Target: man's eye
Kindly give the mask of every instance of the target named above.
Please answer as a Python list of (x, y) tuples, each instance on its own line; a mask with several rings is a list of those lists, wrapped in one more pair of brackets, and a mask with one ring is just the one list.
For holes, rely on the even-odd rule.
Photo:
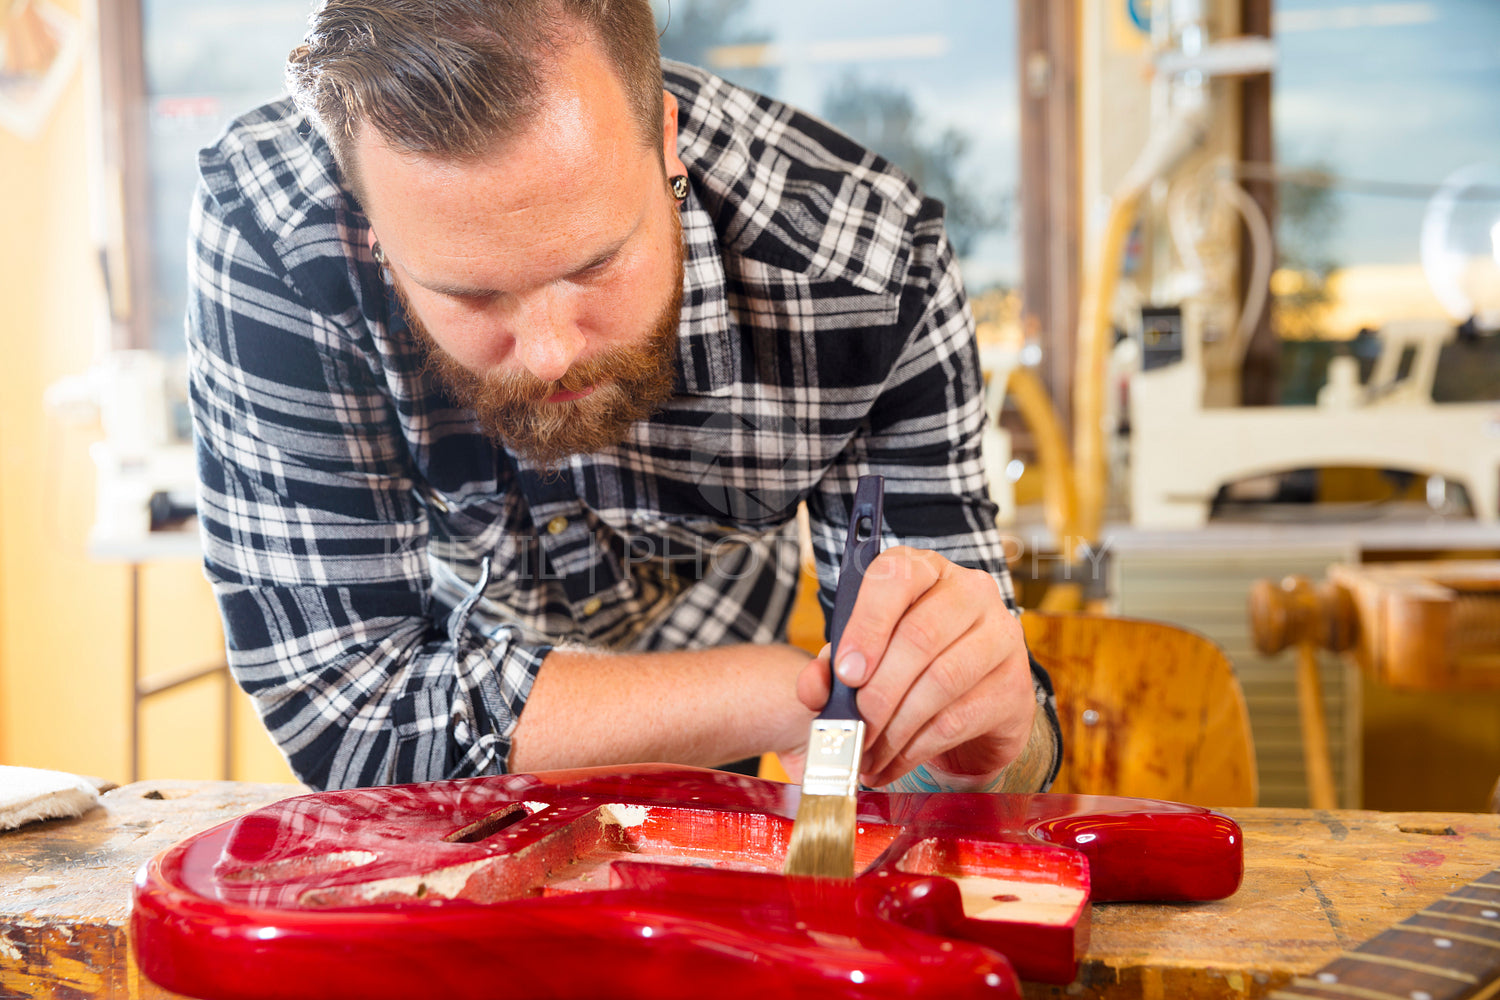
[(447, 297), (456, 302), (471, 306), (479, 306), (487, 304), (496, 297), (496, 293), (492, 292), (474, 291), (472, 292), (458, 292), (448, 293)]
[(606, 271), (615, 260), (617, 255), (613, 254), (592, 263), (577, 272), (577, 276), (592, 276)]

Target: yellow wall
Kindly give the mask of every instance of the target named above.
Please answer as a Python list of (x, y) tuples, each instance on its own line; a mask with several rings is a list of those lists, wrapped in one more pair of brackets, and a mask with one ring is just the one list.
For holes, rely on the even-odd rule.
[[(123, 781), (128, 777), (128, 572), (123, 565), (90, 559), (86, 541), (92, 520), (94, 469), (86, 451), (99, 432), (68, 425), (43, 411), (43, 391), (60, 377), (82, 371), (91, 361), (102, 292), (90, 235), (86, 112), (82, 72), (77, 68), (41, 135), (28, 141), (0, 128), (0, 390), (0, 763), (54, 768)], [(209, 590), (194, 559), (150, 565), (142, 573), (145, 669), (170, 673), (222, 658), (222, 643)], [(221, 680), (213, 677), (148, 704), (143, 777), (219, 777)], [(235, 777), (251, 780), (290, 780), (290, 773), (259, 725), (243, 695), (236, 691)], [(79, 16), (80, 0), (57, 0), (60, 8)]]

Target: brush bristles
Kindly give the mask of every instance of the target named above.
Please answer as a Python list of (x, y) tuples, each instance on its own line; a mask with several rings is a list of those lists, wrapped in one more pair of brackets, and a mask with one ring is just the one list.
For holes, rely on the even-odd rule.
[(785, 874), (848, 879), (853, 878), (853, 858), (857, 811), (856, 793), (865, 732), (864, 722), (857, 719), (819, 719), (812, 722), (803, 778), (802, 792), (783, 870)]
[(845, 795), (802, 795), (784, 864), (784, 874), (850, 879), (854, 876), (854, 846), (857, 806), (853, 793)]

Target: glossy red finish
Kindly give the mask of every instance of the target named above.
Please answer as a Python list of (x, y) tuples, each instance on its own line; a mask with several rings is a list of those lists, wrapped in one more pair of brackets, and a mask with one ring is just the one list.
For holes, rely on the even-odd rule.
[(1185, 900), (1222, 898), (1237, 889), (1243, 866), (1239, 828), (1226, 817), (1196, 807), (1134, 799), (1053, 795), (860, 793), (855, 880), (790, 879), (779, 874), (800, 792), (797, 787), (719, 772), (660, 764), (326, 792), (289, 799), (191, 837), (146, 864), (137, 878), (131, 934), (142, 971), (165, 988), (211, 1000), (545, 997), (663, 998), (711, 993), (716, 997), (1019, 997), (1017, 976), (1068, 983), (1087, 938), (1088, 899)]

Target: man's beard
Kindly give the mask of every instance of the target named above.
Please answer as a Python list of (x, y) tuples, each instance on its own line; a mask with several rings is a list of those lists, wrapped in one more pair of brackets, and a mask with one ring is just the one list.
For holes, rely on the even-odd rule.
[[(612, 347), (593, 357), (576, 363), (556, 381), (543, 381), (526, 371), (494, 371), (482, 376), (471, 371), (441, 348), (418, 318), (398, 281), (394, 287), (410, 328), (425, 351), (427, 367), (459, 405), (473, 410), (484, 434), (537, 466), (553, 468), (570, 455), (592, 453), (622, 442), (632, 424), (650, 416), (672, 393), (682, 300), (683, 254), (678, 250), (671, 297), (641, 343)], [(593, 387), (591, 394), (575, 400), (546, 403), (555, 393), (580, 391)]]

